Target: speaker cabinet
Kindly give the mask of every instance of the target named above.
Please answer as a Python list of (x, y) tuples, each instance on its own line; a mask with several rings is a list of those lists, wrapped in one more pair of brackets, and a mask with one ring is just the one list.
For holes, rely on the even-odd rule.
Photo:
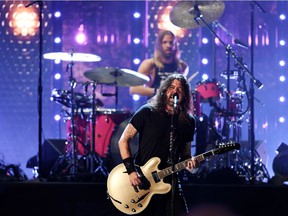
[[(65, 151), (66, 139), (45, 139), (42, 145), (42, 149), (41, 172), (41, 177), (47, 178), (50, 174), (50, 172), (52, 168), (58, 159), (60, 155), (63, 155)], [(26, 166), (28, 168), (33, 168), (38, 167), (39, 162), (39, 158), (37, 154), (28, 159)]]

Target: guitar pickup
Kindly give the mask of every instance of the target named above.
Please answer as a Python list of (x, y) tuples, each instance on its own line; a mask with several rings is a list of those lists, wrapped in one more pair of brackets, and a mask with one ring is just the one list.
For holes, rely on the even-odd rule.
[(152, 176), (155, 182), (156, 183), (160, 182), (160, 179), (158, 175), (157, 171), (153, 171), (152, 174)]

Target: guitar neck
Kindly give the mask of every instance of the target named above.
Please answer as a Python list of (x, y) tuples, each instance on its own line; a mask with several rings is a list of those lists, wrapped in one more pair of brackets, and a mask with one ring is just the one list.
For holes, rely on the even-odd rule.
[[(211, 150), (199, 155), (195, 156), (194, 158), (196, 162), (197, 163), (201, 163), (199, 162), (203, 161), (208, 158), (215, 155), (217, 153), (217, 149), (213, 149), (215, 150)], [(170, 175), (173, 174), (172, 167), (173, 166), (171, 166), (159, 171), (158, 174), (159, 178), (162, 179), (165, 177)], [(192, 158), (188, 159), (179, 163), (175, 164), (174, 169), (174, 173), (186, 168), (188, 163), (191, 159)]]

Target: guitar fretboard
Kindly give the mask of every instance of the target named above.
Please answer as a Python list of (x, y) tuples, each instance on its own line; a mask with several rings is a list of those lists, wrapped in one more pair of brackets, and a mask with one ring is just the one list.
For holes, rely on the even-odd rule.
[[(210, 157), (211, 157), (217, 154), (221, 154), (234, 149), (239, 149), (240, 147), (241, 146), (237, 143), (232, 142), (234, 143), (229, 142), (228, 144), (221, 144), (222, 146), (224, 145), (225, 147), (221, 147), (211, 150), (199, 155), (195, 156), (194, 158), (197, 164), (198, 163), (199, 163)], [(186, 168), (188, 163), (191, 159), (190, 157), (190, 159), (186, 159), (186, 160), (179, 163), (175, 164), (174, 168), (174, 172), (173, 173), (172, 166), (171, 166), (159, 171), (158, 173), (158, 177), (161, 179), (172, 174)]]

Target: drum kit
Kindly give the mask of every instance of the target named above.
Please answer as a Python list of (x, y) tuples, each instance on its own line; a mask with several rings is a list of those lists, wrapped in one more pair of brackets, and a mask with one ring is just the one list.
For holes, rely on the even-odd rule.
[[(81, 174), (85, 175), (87, 174), (92, 177), (96, 175), (98, 176), (107, 177), (109, 173), (108, 169), (103, 163), (103, 159), (107, 157), (109, 144), (113, 131), (118, 124), (132, 116), (129, 111), (117, 109), (118, 101), (118, 86), (131, 86), (142, 85), (149, 81), (148, 77), (128, 69), (109, 67), (95, 68), (87, 70), (82, 74), (90, 81), (85, 83), (85, 93), (74, 92), (74, 88), (78, 84), (73, 76), (73, 70), (74, 62), (90, 62), (101, 61), (100, 57), (92, 54), (82, 53), (72, 53), (57, 52), (44, 54), (44, 58), (52, 60), (57, 60), (68, 61), (67, 67), (70, 72), (69, 85), (71, 89), (67, 90), (53, 89), (50, 99), (64, 106), (65, 114), (64, 118), (67, 126), (67, 143), (65, 147), (65, 154), (61, 156), (54, 166), (51, 171), (51, 177), (66, 176), (77, 178)], [(100, 99), (96, 98), (96, 88), (97, 84), (112, 85), (116, 86), (115, 99), (115, 109), (103, 109), (104, 104)], [(88, 86), (92, 86), (92, 93), (89, 95), (87, 90)]]
[[(196, 139), (196, 154), (203, 153), (210, 144), (212, 148), (219, 141), (232, 139), (239, 143), (241, 142), (242, 119), (244, 115), (249, 109), (249, 98), (247, 93), (247, 89), (245, 85), (244, 73), (247, 73), (259, 90), (263, 85), (259, 80), (255, 79), (244, 63), (242, 58), (237, 56), (229, 44), (225, 44), (221, 38), (216, 34), (215, 29), (218, 26), (230, 36), (234, 36), (216, 20), (222, 15), (225, 8), (224, 2), (219, 0), (213, 1), (180, 1), (175, 4), (170, 13), (170, 19), (173, 24), (179, 27), (192, 29), (204, 26), (211, 32), (215, 39), (217, 38), (220, 44), (225, 47), (227, 59), (227, 69), (220, 75), (228, 81), (226, 87), (215, 79), (206, 80), (199, 82), (193, 92), (193, 110), (197, 120), (200, 127), (196, 129), (196, 134), (200, 135)], [(205, 168), (202, 173), (208, 173), (220, 167), (231, 168), (239, 174), (251, 177), (245, 168), (247, 165), (260, 170), (265, 170), (265, 166), (260, 166), (255, 162), (259, 159), (255, 152), (252, 141), (250, 150), (244, 151), (248, 149), (237, 150), (227, 153), (227, 156), (222, 155), (220, 159), (216, 158), (210, 163), (204, 164)], [(209, 118), (202, 114), (201, 105), (207, 102), (212, 108)], [(230, 60), (231, 56), (236, 61), (237, 70), (230, 70)], [(237, 87), (235, 91), (230, 90), (230, 81), (234, 79), (237, 83)], [(248, 102), (247, 109), (243, 110), (243, 98), (246, 94)], [(243, 48), (247, 49), (239, 39), (235, 38), (234, 43)], [(251, 162), (244, 159), (247, 155), (243, 152), (251, 152)], [(222, 98), (226, 101), (226, 106), (222, 107), (221, 102)], [(197, 153), (197, 146), (200, 146), (199, 150)], [(216, 73), (214, 70), (214, 77), (216, 77)], [(252, 173), (252, 178), (256, 177)], [(205, 145), (204, 148), (200, 145)], [(202, 132), (207, 130), (207, 132)], [(268, 173), (264, 171), (263, 173)]]

